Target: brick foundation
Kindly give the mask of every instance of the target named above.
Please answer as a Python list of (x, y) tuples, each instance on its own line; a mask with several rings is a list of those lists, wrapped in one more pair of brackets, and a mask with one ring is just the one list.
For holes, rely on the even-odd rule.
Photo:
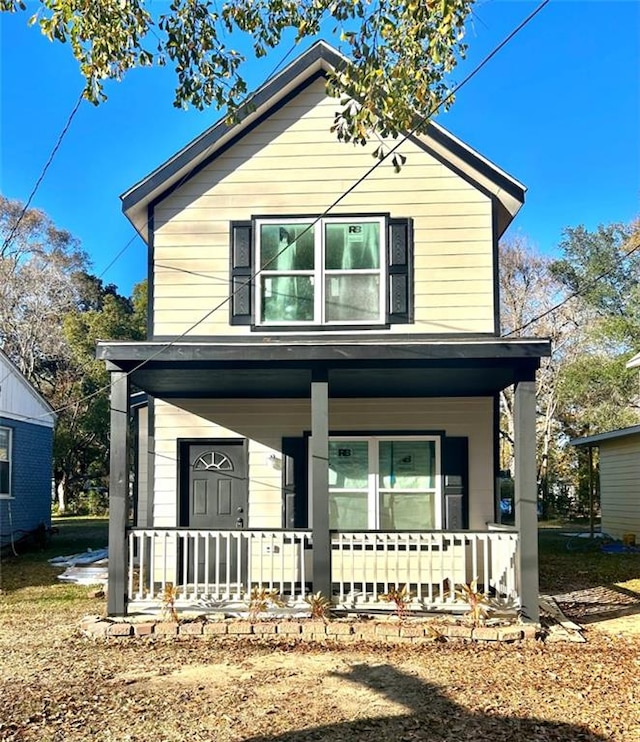
[(515, 642), (538, 637), (535, 627), (515, 625), (503, 626), (489, 626), (474, 628), (467, 624), (423, 621), (400, 622), (396, 621), (387, 621), (332, 620), (325, 623), (315, 620), (262, 621), (254, 623), (236, 620), (212, 620), (200, 619), (177, 622), (149, 619), (106, 619), (95, 616), (82, 618), (80, 629), (85, 635), (95, 638), (111, 638), (119, 640), (136, 637), (146, 639), (190, 638), (197, 637), (213, 640), (220, 638), (243, 640), (249, 637), (274, 641), (293, 640), (307, 642), (326, 642), (351, 643), (358, 641), (393, 644), (414, 644), (431, 643), (435, 641)]

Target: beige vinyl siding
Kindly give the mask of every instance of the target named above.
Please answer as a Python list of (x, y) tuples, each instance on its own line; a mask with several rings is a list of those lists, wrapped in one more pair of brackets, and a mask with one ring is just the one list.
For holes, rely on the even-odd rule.
[[(249, 528), (278, 528), (282, 526), (281, 472), (269, 465), (269, 454), (279, 453), (282, 436), (300, 436), (310, 430), (310, 401), (305, 399), (249, 400), (173, 400), (174, 404), (156, 401), (154, 524), (159, 527), (175, 526), (177, 522), (178, 502), (176, 465), (178, 438), (242, 437), (249, 439)], [(494, 496), (492, 406), (492, 398), (453, 398), (431, 399), (410, 398), (406, 399), (330, 399), (329, 424), (332, 431), (353, 431), (355, 427), (361, 433), (399, 430), (426, 432), (445, 431), (448, 436), (469, 436), (469, 470), (470, 486), (469, 509), (470, 529), (483, 529), (494, 517)]]
[(640, 434), (600, 443), (600, 467), (602, 531), (620, 540), (625, 533), (634, 533), (640, 544)]
[(149, 517), (149, 509), (148, 448), (148, 407), (141, 407), (136, 410), (137, 418), (137, 468), (136, 475), (137, 497), (137, 512), (136, 527), (146, 527), (151, 524)]
[[(154, 334), (161, 336), (178, 336), (197, 324), (188, 334), (201, 336), (249, 333), (248, 326), (229, 326), (229, 223), (234, 220), (249, 220), (251, 216), (320, 214), (371, 168), (374, 143), (361, 147), (337, 142), (330, 129), (337, 102), (325, 95), (323, 81), (319, 79), (159, 203), (154, 210)], [(382, 164), (330, 213), (384, 213), (414, 219), (415, 247), (415, 324), (393, 326), (390, 332), (494, 332), (494, 309), (491, 199), (411, 142), (402, 143), (400, 151), (408, 159), (398, 175), (390, 164)]]

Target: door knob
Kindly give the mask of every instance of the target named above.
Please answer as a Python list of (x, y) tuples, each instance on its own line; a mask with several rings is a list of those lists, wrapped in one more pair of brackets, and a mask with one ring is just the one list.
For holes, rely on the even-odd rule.
[(239, 517), (236, 520), (236, 527), (238, 528), (242, 528), (244, 523), (243, 518)]

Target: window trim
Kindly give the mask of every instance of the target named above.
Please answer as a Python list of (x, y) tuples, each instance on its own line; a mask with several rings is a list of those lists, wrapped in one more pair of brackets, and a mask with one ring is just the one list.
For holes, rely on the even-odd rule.
[(12, 499), (12, 481), (13, 459), (13, 428), (5, 426), (0, 426), (0, 431), (6, 431), (8, 435), (8, 448), (7, 446), (8, 456), (6, 460), (2, 459), (2, 463), (8, 463), (8, 491), (4, 492), (0, 491), (0, 499)]
[[(252, 226), (256, 272), (256, 278), (253, 289), (254, 311), (252, 325), (259, 330), (270, 328), (286, 329), (325, 328), (349, 329), (354, 328), (387, 328), (387, 310), (389, 286), (388, 244), (389, 220), (388, 214), (376, 214), (344, 214), (333, 216), (311, 216), (307, 215), (287, 216), (257, 216), (252, 218)], [(327, 224), (344, 223), (350, 221), (365, 223), (375, 223), (379, 224), (378, 269), (354, 269), (346, 271), (325, 268), (326, 232), (325, 228)], [(261, 227), (266, 224), (309, 224), (313, 226), (314, 234), (314, 269), (288, 270), (284, 271), (264, 269), (261, 266)], [(379, 276), (378, 315), (377, 319), (326, 321), (326, 277), (333, 275), (358, 275), (375, 275)], [(262, 280), (265, 275), (283, 275), (312, 276), (314, 283), (314, 318), (308, 321), (262, 319)]]
[[(442, 436), (438, 434), (416, 435), (409, 434), (359, 435), (342, 435), (338, 433), (329, 435), (329, 441), (367, 441), (369, 445), (368, 452), (369, 465), (368, 476), (368, 522), (366, 531), (375, 532), (381, 531), (394, 532), (407, 529), (382, 529), (380, 525), (380, 510), (381, 496), (387, 489), (379, 487), (379, 443), (385, 441), (431, 441), (435, 443), (434, 506), (434, 528), (428, 530), (444, 530), (444, 492), (442, 470)], [(309, 489), (309, 527), (312, 527), (311, 516), (313, 511), (311, 487)], [(328, 506), (329, 489), (326, 496)]]

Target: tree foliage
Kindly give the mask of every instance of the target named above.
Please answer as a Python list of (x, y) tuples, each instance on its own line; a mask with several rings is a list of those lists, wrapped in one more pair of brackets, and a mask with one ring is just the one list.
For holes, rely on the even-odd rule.
[(105, 285), (96, 277), (83, 273), (75, 277), (80, 289), (78, 306), (63, 317), (62, 332), (69, 353), (67, 366), (58, 370), (51, 392), (52, 402), (60, 409), (54, 443), (54, 466), (59, 508), (64, 510), (69, 499), (77, 498), (90, 482), (106, 485), (107, 465), (109, 454), (109, 378), (104, 363), (95, 359), (96, 342), (100, 339), (125, 340), (139, 340), (145, 337), (146, 314), (141, 314), (131, 300), (120, 295), (112, 284)]
[[(231, 117), (240, 116), (247, 89), (242, 70), (247, 57), (236, 48), (248, 38), (254, 57), (261, 58), (292, 34), (296, 43), (318, 34), (323, 24), (341, 38), (341, 44), (351, 64), (335, 72), (329, 79), (329, 92), (342, 98), (342, 108), (336, 115), (334, 129), (341, 140), (365, 143), (368, 132), (375, 130), (386, 136), (413, 129), (426, 130), (424, 118), (447, 96), (447, 76), (465, 52), (464, 30), (474, 0), (232, 0), (219, 4), (212, 0), (172, 0), (168, 10), (156, 14), (152, 1), (138, 0), (40, 0), (36, 11), (29, 19), (50, 39), (69, 43), (86, 82), (84, 96), (94, 104), (105, 99), (104, 79), (119, 79), (134, 67), (172, 64), (177, 82), (174, 105), (202, 109), (209, 106), (226, 107)], [(0, 0), (0, 10), (15, 12), (27, 10), (27, 4), (21, 0)]]
[[(580, 473), (586, 466), (578, 451), (567, 443), (571, 439), (638, 423), (638, 391), (637, 372), (626, 369), (626, 360), (640, 349), (640, 306), (639, 302), (640, 248), (638, 222), (630, 225), (604, 225), (591, 232), (582, 226), (565, 229), (559, 248), (562, 256), (556, 260), (541, 256), (522, 238), (500, 244), (502, 334), (548, 336), (552, 342), (552, 356), (542, 360), (537, 380), (538, 483), (544, 510), (566, 496), (567, 488), (573, 487), (579, 498), (588, 494), (586, 487), (580, 488)], [(512, 457), (512, 392), (506, 389), (501, 396), (501, 428), (504, 440), (502, 466), (510, 469)]]
[(103, 481), (107, 473), (109, 430), (108, 401), (108, 377), (103, 363), (94, 360), (96, 339), (140, 339), (144, 336), (146, 312), (146, 286), (136, 287), (133, 300), (121, 296), (113, 285), (105, 285), (89, 272), (88, 260), (78, 243), (68, 232), (58, 229), (44, 213), (35, 209), (24, 210), (24, 204), (0, 196), (0, 239), (4, 247), (0, 260), (0, 345), (27, 378), (58, 412), (54, 440), (54, 474), (61, 511), (81, 498), (86, 480)]

